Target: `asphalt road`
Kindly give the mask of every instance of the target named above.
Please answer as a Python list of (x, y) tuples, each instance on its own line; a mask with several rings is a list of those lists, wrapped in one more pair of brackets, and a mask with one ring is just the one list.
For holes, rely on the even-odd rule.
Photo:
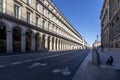
[[(76, 71), (79, 67), (80, 65), (88, 54), (89, 52), (89, 50), (78, 50), (76, 51), (71, 51), (55, 53), (49, 52), (44, 54), (47, 54), (43, 56), (41, 54), (37, 54), (37, 56), (35, 56), (27, 54), (27, 57), (26, 55), (22, 55), (9, 57), (1, 57), (0, 60), (4, 60), (0, 62), (3, 62), (0, 65), (0, 80), (72, 80), (73, 76), (74, 76)], [(18, 62), (13, 62), (16, 60)], [(32, 59), (28, 59), (28, 57), (30, 58)]]

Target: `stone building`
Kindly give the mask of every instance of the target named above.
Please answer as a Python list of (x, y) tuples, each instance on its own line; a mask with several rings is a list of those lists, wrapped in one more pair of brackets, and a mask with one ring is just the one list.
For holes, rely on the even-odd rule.
[(0, 53), (7, 52), (7, 53), (14, 52), (18, 52), (37, 51), (53, 51), (66, 50), (81, 49), (84, 47), (82, 37), (76, 30), (66, 19), (56, 7), (52, 2), (51, 0), (0, 0)]
[(104, 0), (103, 6), (102, 9), (100, 18), (101, 20), (101, 43), (104, 49), (113, 50), (120, 50), (120, 0)]

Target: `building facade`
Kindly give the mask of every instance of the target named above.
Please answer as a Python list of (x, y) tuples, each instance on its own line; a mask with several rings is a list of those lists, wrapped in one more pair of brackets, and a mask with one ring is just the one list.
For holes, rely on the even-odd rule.
[(51, 0), (0, 0), (0, 53), (8, 52), (6, 53), (14, 52), (18, 52), (37, 51), (55, 51), (66, 50), (81, 49), (84, 47), (82, 37), (74, 28), (66, 19), (56, 7), (52, 2)]
[(104, 49), (115, 50), (120, 50), (120, 0), (104, 0), (103, 6), (102, 9), (100, 18), (101, 20), (101, 45), (102, 45)]

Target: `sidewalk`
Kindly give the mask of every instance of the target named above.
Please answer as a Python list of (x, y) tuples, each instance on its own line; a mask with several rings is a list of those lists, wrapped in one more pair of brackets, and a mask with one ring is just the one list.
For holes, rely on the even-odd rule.
[(72, 80), (120, 80), (120, 76), (118, 75), (120, 75), (120, 71), (116, 70), (118, 71), (111, 69), (98, 68), (98, 66), (94, 65), (92, 62), (92, 52), (89, 53), (89, 54), (83, 62), (76, 73)]
[(101, 63), (104, 64), (109, 56), (112, 56), (114, 60), (113, 63), (119, 63), (120, 65), (120, 51), (105, 51), (103, 52), (99, 51), (100, 59)]

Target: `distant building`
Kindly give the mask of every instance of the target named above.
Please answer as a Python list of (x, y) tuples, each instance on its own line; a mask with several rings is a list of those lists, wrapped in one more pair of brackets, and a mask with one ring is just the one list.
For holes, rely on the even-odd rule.
[(103, 6), (102, 9), (100, 18), (101, 20), (101, 43), (104, 49), (111, 50), (120, 50), (120, 0), (104, 0)]
[(101, 47), (101, 41), (94, 40), (96, 41), (93, 43), (93, 48), (97, 48)]

